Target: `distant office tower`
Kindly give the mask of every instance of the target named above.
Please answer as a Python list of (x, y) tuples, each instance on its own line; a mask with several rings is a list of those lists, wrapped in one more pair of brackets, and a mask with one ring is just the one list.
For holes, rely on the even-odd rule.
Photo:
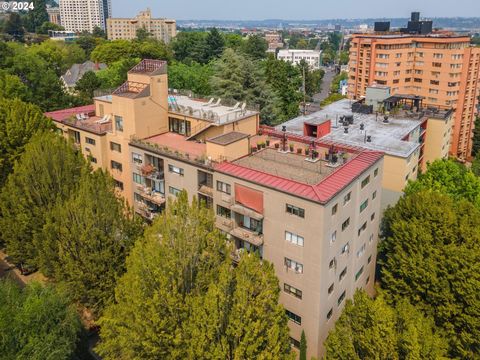
[(373, 84), (390, 86), (392, 95), (414, 95), (422, 97), (423, 106), (441, 109), (453, 108), (455, 112), (451, 140), (450, 154), (462, 160), (468, 160), (471, 154), (474, 122), (477, 111), (480, 70), (480, 48), (470, 46), (470, 36), (458, 36), (451, 33), (426, 31), (431, 28), (431, 21), (419, 21), (419, 14), (413, 14), (408, 26), (396, 32), (368, 34), (354, 34), (351, 42), (349, 67), (348, 96), (352, 99), (362, 99), (366, 94), (367, 87)]
[(111, 0), (59, 0), (60, 14), (61, 22), (66, 31), (73, 31), (77, 32), (86, 31), (92, 32), (96, 26), (106, 31), (106, 22), (107, 18), (111, 17)]
[(60, 14), (60, 10), (58, 7), (54, 7), (47, 5), (47, 11), (49, 19), (49, 22), (59, 25), (61, 25)]
[(152, 18), (150, 9), (141, 12), (134, 18), (109, 18), (107, 21), (107, 31), (108, 39), (112, 40), (123, 39), (130, 40), (136, 38), (137, 34), (137, 30), (143, 28), (155, 39), (162, 40), (167, 43), (174, 37), (176, 36), (176, 21), (171, 19), (159, 18)]

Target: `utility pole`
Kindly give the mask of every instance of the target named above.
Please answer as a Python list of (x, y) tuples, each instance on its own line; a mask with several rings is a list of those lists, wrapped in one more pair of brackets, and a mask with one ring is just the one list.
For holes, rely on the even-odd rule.
[(305, 69), (306, 63), (304, 63), (302, 67), (303, 75), (302, 87), (303, 93), (303, 116), (307, 115), (306, 114), (306, 84), (305, 73)]

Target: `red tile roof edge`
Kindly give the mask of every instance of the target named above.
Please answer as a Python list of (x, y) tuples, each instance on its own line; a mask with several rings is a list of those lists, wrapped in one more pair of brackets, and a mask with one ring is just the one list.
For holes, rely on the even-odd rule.
[(317, 185), (310, 185), (271, 174), (258, 170), (251, 169), (240, 165), (227, 162), (224, 162), (215, 166), (216, 171), (267, 187), (271, 188), (316, 202), (324, 204), (331, 200), (337, 194), (369, 168), (381, 159), (384, 153), (376, 151), (363, 151), (357, 155), (348, 162), (337, 168), (334, 172), (323, 179)]
[(90, 113), (95, 111), (95, 105), (93, 104), (89, 104), (91, 105), (88, 105), (77, 107), (58, 110), (44, 113), (45, 116), (51, 118), (55, 121), (61, 122), (62, 121), (74, 115), (82, 113)]

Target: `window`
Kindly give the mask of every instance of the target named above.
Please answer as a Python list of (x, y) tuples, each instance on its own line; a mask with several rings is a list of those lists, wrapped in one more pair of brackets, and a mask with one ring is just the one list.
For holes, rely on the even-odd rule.
[(366, 286), (370, 281), (370, 276), (368, 276), (366, 280)]
[(341, 250), (341, 254), (343, 254), (348, 253), (349, 249), (349, 243), (348, 243), (344, 245)]
[(332, 308), (328, 311), (327, 316), (327, 320), (328, 320), (332, 317), (333, 313), (333, 308)]
[(122, 132), (123, 132), (123, 118), (120, 116), (115, 115), (115, 126), (117, 131)]
[(368, 199), (366, 199), (360, 206), (360, 212), (363, 212), (368, 206)]
[(168, 168), (170, 173), (172, 173), (180, 175), (180, 176), (184, 176), (184, 169), (170, 164), (169, 163)]
[(113, 151), (121, 152), (121, 145), (117, 143), (111, 142), (110, 143), (110, 149)]
[(304, 246), (304, 239), (303, 237), (293, 233), (286, 231), (285, 234), (285, 240), (293, 244), (300, 246)]
[(374, 236), (375, 235), (371, 234), (369, 239), (369, 243), (371, 243), (373, 241), (374, 237)]
[(297, 349), (300, 349), (300, 341), (297, 340), (291, 337), (290, 338), (290, 342), (291, 346)]
[(303, 218), (305, 217), (305, 210), (301, 208), (288, 204), (286, 204), (286, 212), (291, 214)]
[(178, 196), (181, 191), (181, 190), (178, 189), (170, 186), (169, 189), (169, 193), (175, 196)]
[(117, 170), (121, 172), (122, 170), (122, 164), (118, 162), (112, 160), (111, 163), (111, 168), (115, 170)]
[(342, 231), (343, 231), (348, 227), (350, 222), (350, 218), (347, 218), (342, 224)]
[(343, 279), (346, 275), (347, 271), (347, 267), (345, 267), (342, 271), (339, 276), (339, 281), (342, 281)]
[(331, 235), (330, 243), (333, 244), (336, 240), (337, 235), (337, 231), (334, 231)]
[(375, 213), (372, 213), (371, 216), (371, 220), (372, 222), (375, 218)]
[(295, 323), (299, 325), (301, 325), (301, 317), (288, 310), (286, 310), (286, 313), (289, 319)]
[(332, 216), (336, 214), (338, 209), (338, 204), (335, 204), (332, 208)]
[(346, 291), (344, 291), (338, 299), (337, 304), (340, 305), (343, 301), (344, 300), (346, 295)]
[(363, 180), (362, 179), (361, 185), (362, 190), (370, 181), (370, 176), (368, 176)]
[(96, 164), (97, 163), (97, 159), (94, 157), (90, 155), (89, 154), (88, 158), (90, 161), (91, 162)]
[(295, 261), (288, 258), (285, 258), (284, 260), (285, 266), (289, 269), (293, 270), (297, 273), (303, 273), (303, 265)]
[(231, 194), (231, 188), (230, 184), (225, 183), (220, 181), (217, 181), (217, 191), (219, 191), (225, 193), (229, 195)]
[(355, 275), (355, 281), (357, 281), (362, 274), (364, 270), (364, 266), (363, 265)]
[(144, 185), (145, 183), (145, 178), (142, 176), (136, 173), (133, 173), (133, 181), (138, 184)]
[(362, 232), (366, 229), (367, 225), (367, 222), (366, 222), (359, 228), (358, 232), (358, 236), (360, 236)]
[(289, 294), (294, 296), (300, 299), (302, 299), (302, 291), (288, 284), (284, 283), (284, 291)]
[(96, 145), (96, 141), (94, 139), (87, 137), (85, 139), (86, 143), (92, 145)]
[(140, 165), (143, 163), (143, 156), (139, 154), (135, 153), (132, 153), (132, 159), (133, 163)]
[(124, 187), (123, 182), (116, 180), (114, 180), (115, 187), (123, 191)]
[(364, 253), (366, 248), (366, 245), (365, 242), (357, 252), (357, 258), (361, 258), (359, 257), (363, 256)]
[(334, 283), (333, 283), (329, 286), (328, 291), (329, 296), (333, 291), (334, 289)]
[(374, 191), (372, 194), (372, 200), (374, 200), (376, 198), (377, 192), (378, 191)]
[(175, 133), (182, 134), (180, 135), (190, 136), (191, 134), (191, 125), (190, 121), (173, 118), (169, 117), (169, 131)]
[(370, 255), (368, 258), (367, 262), (368, 262), (369, 265), (372, 259), (372, 256)]
[(344, 196), (344, 205), (348, 203), (350, 201), (351, 197), (351, 192), (350, 192)]
[(329, 269), (333, 269), (336, 265), (336, 259), (334, 258), (330, 260), (329, 265)]
[(375, 178), (378, 174), (379, 170), (377, 167), (374, 171), (374, 176)]
[(219, 205), (217, 205), (217, 215), (218, 215), (225, 218), (230, 219), (231, 217), (231, 210)]

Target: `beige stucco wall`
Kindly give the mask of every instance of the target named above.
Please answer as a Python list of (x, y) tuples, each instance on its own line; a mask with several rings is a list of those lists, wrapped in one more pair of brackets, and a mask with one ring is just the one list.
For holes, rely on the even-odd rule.
[(217, 161), (221, 161), (225, 160), (230, 161), (246, 155), (249, 153), (249, 138), (245, 138), (225, 146), (206, 141), (206, 150), (207, 156), (211, 157), (212, 160)]
[(448, 155), (450, 147), (451, 132), (452, 126), (452, 119), (450, 116), (447, 120), (441, 119), (429, 118), (427, 122), (427, 131), (425, 139), (424, 154), (422, 165), (422, 171), (426, 171), (427, 164), (439, 159), (446, 158)]

